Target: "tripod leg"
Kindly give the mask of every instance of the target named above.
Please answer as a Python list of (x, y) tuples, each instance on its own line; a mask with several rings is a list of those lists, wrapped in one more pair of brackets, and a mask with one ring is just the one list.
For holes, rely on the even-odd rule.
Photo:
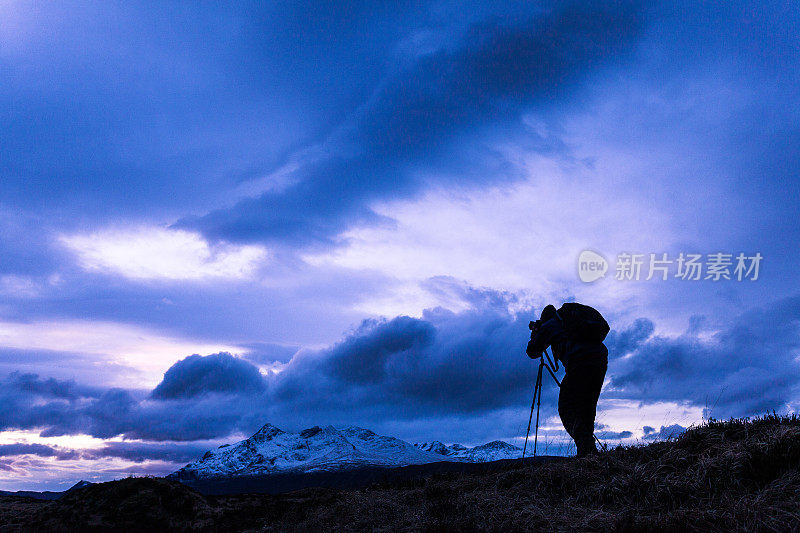
[(526, 437), (524, 446), (523, 451), (522, 458), (524, 461), (528, 441), (531, 423), (532, 422), (533, 412), (536, 400), (536, 388), (534, 392), (528, 424), (526, 433)]
[[(528, 425), (527, 429), (526, 434), (525, 444), (523, 450), (522, 459), (524, 460), (526, 452), (529, 436), (531, 424), (533, 416), (533, 411), (537, 404), (537, 395), (540, 397), (542, 370), (540, 365), (535, 386), (534, 391)], [(538, 425), (538, 408), (537, 410), (537, 427)]]
[(603, 451), (606, 452), (608, 451), (607, 445), (605, 443), (601, 442), (597, 436), (593, 434), (594, 439), (600, 446)]
[(540, 410), (542, 387), (542, 371), (544, 365), (542, 361), (539, 368), (537, 378), (537, 382), (534, 394), (536, 406), (536, 423), (535, 428), (534, 451), (534, 457), (536, 457), (538, 441), (539, 414)]

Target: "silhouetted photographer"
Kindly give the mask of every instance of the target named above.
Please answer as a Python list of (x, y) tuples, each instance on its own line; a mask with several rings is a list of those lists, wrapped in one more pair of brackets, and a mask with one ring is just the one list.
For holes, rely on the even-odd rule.
[(561, 382), (558, 405), (558, 411), (564, 427), (576, 444), (578, 458), (598, 453), (594, 440), (594, 426), (597, 404), (607, 369), (609, 352), (603, 342), (610, 328), (600, 313), (591, 307), (576, 303), (566, 303), (558, 310), (552, 305), (547, 305), (542, 312), (540, 319), (530, 323), (531, 337), (526, 352), (532, 359), (539, 358), (548, 347), (552, 347), (553, 355), (564, 364), (566, 374)]

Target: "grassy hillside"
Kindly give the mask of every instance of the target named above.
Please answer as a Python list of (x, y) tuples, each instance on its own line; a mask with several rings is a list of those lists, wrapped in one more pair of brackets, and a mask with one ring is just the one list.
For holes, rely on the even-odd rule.
[(424, 478), (376, 485), (357, 490), (308, 489), (282, 495), (203, 496), (175, 482), (162, 479), (129, 479), (95, 485), (72, 492), (57, 502), (2, 501), (0, 520), (10, 530), (89, 530), (93, 527), (126, 530), (241, 530), (264, 531), (351, 530), (507, 530), (688, 531), (800, 531), (800, 419), (771, 416), (753, 420), (714, 421), (690, 430), (674, 441), (616, 449), (596, 458), (550, 462), (531, 466), (513, 463), (491, 472), (439, 474)]

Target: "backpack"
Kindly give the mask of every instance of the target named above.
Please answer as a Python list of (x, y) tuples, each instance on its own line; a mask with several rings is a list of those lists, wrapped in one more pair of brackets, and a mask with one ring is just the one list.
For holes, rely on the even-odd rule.
[(562, 322), (565, 331), (568, 337), (573, 340), (579, 342), (602, 342), (606, 337), (610, 330), (609, 325), (600, 313), (592, 307), (576, 303), (564, 303), (557, 313)]

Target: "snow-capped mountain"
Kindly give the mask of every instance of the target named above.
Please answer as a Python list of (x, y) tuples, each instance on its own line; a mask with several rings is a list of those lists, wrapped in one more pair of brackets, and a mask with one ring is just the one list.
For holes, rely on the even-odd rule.
[(173, 473), (170, 477), (181, 479), (203, 479), (266, 475), (280, 473), (304, 473), (345, 470), (357, 467), (374, 466), (392, 467), (448, 461), (483, 462), (521, 456), (520, 449), (504, 442), (498, 441), (470, 448), (455, 444), (448, 447), (439, 442), (414, 445), (394, 437), (380, 436), (369, 430), (356, 427), (335, 428), (331, 426), (321, 428), (317, 426), (295, 433), (285, 432), (271, 424), (267, 424), (251, 437), (232, 445), (224, 445), (209, 451), (200, 459)]
[(469, 448), (459, 444), (454, 444), (447, 446), (439, 441), (435, 441), (428, 443), (417, 443), (413, 445), (421, 450), (445, 456), (447, 460), (460, 459), (469, 462), (486, 462), (504, 459), (511, 459), (521, 457), (522, 449), (500, 440)]

